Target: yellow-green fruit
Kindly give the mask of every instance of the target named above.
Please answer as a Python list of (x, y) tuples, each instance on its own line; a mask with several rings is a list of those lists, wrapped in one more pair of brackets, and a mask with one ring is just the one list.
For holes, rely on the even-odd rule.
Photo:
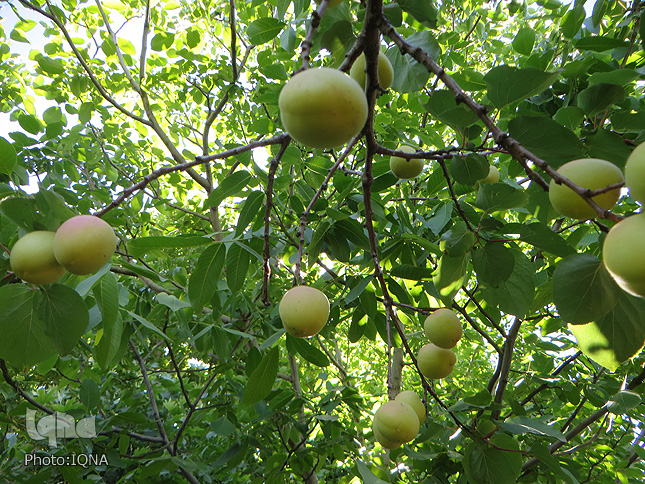
[(417, 415), (420, 424), (424, 424), (426, 417), (426, 408), (421, 399), (416, 392), (409, 390), (400, 392), (395, 398), (395, 401), (399, 401), (408, 404), (414, 410)]
[(432, 343), (423, 346), (419, 351), (417, 358), (417, 363), (422, 374), (426, 377), (432, 379), (441, 379), (447, 377), (452, 373), (456, 360), (456, 354), (450, 349), (441, 348)]
[(500, 176), (499, 171), (495, 166), (491, 165), (489, 167), (489, 172), (486, 177), (477, 181), (481, 184), (486, 184), (497, 183), (499, 180)]
[(463, 333), (461, 321), (458, 317), (452, 310), (445, 308), (440, 308), (432, 313), (425, 319), (424, 326), (425, 333), (431, 342), (442, 348), (448, 349), (452, 348), (458, 343), (461, 338)]
[(18, 240), (12, 249), (10, 257), (10, 266), (15, 275), (24, 281), (35, 284), (47, 284), (55, 282), (65, 274), (66, 270), (58, 262), (54, 256), (53, 248), (53, 244), (55, 233), (50, 231), (35, 231), (27, 234)]
[(627, 160), (625, 168), (625, 184), (629, 189), (630, 195), (641, 203), (645, 204), (645, 142), (643, 142), (634, 149)]
[(400, 401), (392, 400), (381, 405), (375, 414), (374, 419), (374, 425), (385, 439), (390, 442), (400, 442), (402, 443), (411, 441), (415, 438), (419, 431), (420, 426), (418, 417), (414, 409), (406, 403)]
[(118, 240), (111, 226), (106, 222), (98, 217), (90, 215), (80, 215), (71, 218), (64, 222), (57, 230), (53, 243), (53, 249), (56, 260), (70, 273), (78, 275), (87, 275), (95, 272), (109, 262), (115, 251)]
[(322, 329), (328, 320), (330, 309), (329, 301), (326, 295), (318, 289), (307, 286), (296, 286), (285, 293), (280, 302), (279, 307), (279, 313), (286, 331), (293, 336), (298, 337), (306, 337), (315, 335)]
[(368, 110), (367, 99), (361, 86), (353, 79), (339, 70), (324, 67), (309, 69), (298, 73), (286, 83), (279, 96), (279, 104), (281, 119), (285, 129), (292, 138), (306, 146), (314, 148), (332, 148), (345, 144), (361, 131), (367, 119)]
[[(561, 166), (557, 172), (581, 187), (592, 190), (598, 189), (624, 181), (622, 171), (615, 165), (608, 161), (592, 158), (573, 160)], [(549, 190), (549, 199), (555, 210), (562, 215), (570, 218), (584, 220), (597, 217), (597, 213), (585, 200), (564, 184), (558, 184), (552, 179)], [(609, 210), (615, 205), (620, 196), (620, 187), (593, 197), (594, 201), (603, 208)]]
[[(379, 51), (378, 60), (378, 83), (384, 90), (391, 86), (393, 79), (393, 68), (388, 58), (383, 52)], [(365, 89), (366, 81), (366, 71), (365, 73), (366, 61), (365, 55), (363, 52), (355, 61), (350, 70), (350, 76), (353, 78)]]
[[(416, 177), (423, 171), (424, 165), (423, 159), (419, 159), (413, 158), (409, 160), (398, 156), (390, 156), (390, 168), (394, 175), (401, 179), (410, 179)], [(406, 145), (402, 145), (397, 148), (397, 151), (401, 151), (407, 153), (415, 153), (416, 151), (413, 147)]]
[(397, 448), (401, 446), (402, 442), (393, 441), (388, 439), (384, 437), (378, 426), (376, 422), (376, 418), (375, 417), (372, 423), (372, 428), (376, 439), (384, 448), (392, 450)]
[(645, 213), (640, 213), (626, 218), (612, 227), (606, 237), (603, 244), (603, 259), (605, 266), (616, 282), (622, 289), (635, 296), (645, 297), (645, 254), (643, 250), (645, 235)]
[[(328, 5), (328, 7), (335, 7), (339, 5), (344, 0), (329, 0)], [(321, 0), (315, 0), (317, 4), (321, 4)]]

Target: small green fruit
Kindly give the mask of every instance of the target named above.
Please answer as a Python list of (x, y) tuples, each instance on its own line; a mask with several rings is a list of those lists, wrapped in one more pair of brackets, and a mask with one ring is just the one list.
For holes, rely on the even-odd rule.
[[(379, 51), (378, 60), (378, 83), (383, 89), (387, 89), (391, 86), (393, 79), (393, 68), (388, 58), (383, 52)], [(353, 78), (365, 89), (366, 85), (366, 71), (365, 73), (366, 61), (365, 55), (363, 52), (355, 61), (350, 70), (350, 76)]]
[(278, 100), (281, 119), (285, 129), (292, 138), (306, 146), (314, 148), (333, 148), (344, 144), (360, 133), (367, 119), (368, 109), (367, 100), (364, 91), (356, 81), (339, 70), (324, 67), (309, 69), (298, 73), (288, 81), (281, 91)]
[(451, 349), (458, 343), (462, 336), (463, 332), (461, 321), (458, 317), (452, 310), (445, 308), (440, 308), (432, 313), (425, 319), (424, 326), (425, 333), (431, 342), (440, 347), (446, 349)]
[(115, 251), (118, 240), (111, 226), (99, 217), (88, 215), (80, 215), (71, 218), (64, 222), (57, 230), (53, 243), (53, 251), (58, 262), (70, 273), (78, 275), (86, 275), (96, 272), (102, 267), (109, 262)]
[(10, 266), (15, 275), (24, 281), (35, 284), (47, 284), (55, 282), (63, 276), (66, 272), (65, 268), (61, 266), (54, 256), (53, 245), (55, 233), (50, 231), (35, 231), (26, 234), (17, 241), (13, 247), (10, 256)]
[(611, 228), (604, 241), (602, 253), (605, 266), (618, 285), (627, 292), (637, 297), (645, 297), (645, 256), (643, 252), (643, 240), (645, 236), (645, 213), (640, 213), (628, 217), (619, 222)]
[[(390, 156), (390, 168), (394, 175), (401, 179), (410, 179), (416, 177), (423, 171), (424, 165), (424, 160), (415, 158), (408, 160), (402, 157), (396, 156)], [(397, 151), (401, 151), (407, 153), (414, 153), (417, 151), (409, 145), (402, 145), (397, 148)]]
[(628, 158), (625, 167), (625, 181), (626, 185), (629, 189), (630, 195), (641, 203), (645, 204), (645, 142), (643, 142), (634, 149)]
[(328, 319), (330, 311), (329, 301), (326, 295), (321, 291), (315, 288), (307, 286), (296, 286), (285, 293), (279, 304), (279, 313), (283, 324), (287, 332), (293, 336), (298, 337), (306, 337), (315, 335), (323, 328)]
[(395, 401), (399, 401), (408, 404), (415, 412), (419, 420), (420, 425), (424, 423), (426, 418), (426, 408), (421, 399), (416, 392), (409, 390), (400, 392), (395, 398)]
[(387, 441), (392, 443), (399, 442), (403, 443), (411, 441), (415, 438), (419, 431), (419, 419), (414, 409), (406, 403), (400, 401), (392, 400), (381, 405), (375, 414), (374, 419), (374, 426), (377, 427), (381, 434)]
[[(592, 158), (585, 158), (572, 161), (564, 164), (556, 171), (581, 187), (592, 190), (598, 189), (624, 181), (622, 171), (615, 165), (608, 161)], [(555, 210), (562, 215), (570, 218), (584, 220), (597, 217), (597, 213), (585, 200), (564, 184), (558, 184), (552, 179), (549, 189), (549, 199)], [(620, 196), (620, 187), (593, 197), (594, 201), (604, 209), (609, 210), (615, 205)]]
[(456, 360), (456, 354), (450, 349), (441, 348), (432, 343), (423, 346), (419, 351), (417, 358), (417, 363), (421, 372), (426, 378), (433, 379), (441, 379), (447, 377), (452, 373)]
[(499, 171), (495, 166), (491, 165), (489, 165), (489, 172), (485, 178), (478, 180), (479, 184), (487, 184), (496, 183), (499, 181), (500, 177)]

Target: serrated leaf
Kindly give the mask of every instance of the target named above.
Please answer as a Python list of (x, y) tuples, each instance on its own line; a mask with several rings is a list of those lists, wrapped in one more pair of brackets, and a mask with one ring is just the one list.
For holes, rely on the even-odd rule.
[(55, 343), (45, 334), (45, 324), (37, 311), (36, 300), (37, 292), (30, 289), (25, 285), (12, 284), (0, 287), (0, 332), (3, 336), (0, 340), (0, 356), (12, 365), (20, 368), (27, 367), (48, 359), (56, 354)]
[(564, 15), (560, 23), (560, 29), (564, 37), (568, 39), (573, 39), (580, 29), (586, 17), (586, 13), (583, 4), (578, 4)]
[(412, 15), (418, 22), (428, 27), (433, 28), (436, 26), (438, 13), (433, 1), (424, 1), (420, 2), (417, 0), (398, 0), (397, 3), (403, 11), (405, 11)]
[(236, 236), (241, 235), (249, 224), (256, 218), (264, 200), (264, 192), (260, 191), (252, 191), (247, 197), (239, 214), (235, 232)]
[(89, 312), (81, 296), (70, 287), (59, 284), (55, 284), (43, 289), (40, 295), (40, 300), (38, 312), (45, 325), (45, 332), (53, 341), (59, 354), (64, 355), (69, 353), (89, 326)]
[(520, 230), (520, 239), (542, 250), (561, 257), (565, 257), (577, 251), (546, 225), (538, 222), (527, 224), (522, 224)]
[(482, 285), (482, 292), (485, 298), (489, 303), (498, 305), (500, 310), (507, 313), (521, 318), (525, 316), (531, 305), (535, 296), (536, 284), (536, 278), (534, 266), (528, 258), (518, 249), (512, 249), (515, 261), (512, 274), (508, 279), (500, 283), (498, 287), (494, 288), (487, 285)]
[(205, 203), (205, 207), (215, 207), (220, 205), (224, 199), (233, 196), (240, 196), (242, 192), (252, 179), (252, 174), (244, 170), (239, 170), (228, 176), (212, 191)]
[(490, 213), (524, 206), (528, 200), (528, 196), (524, 190), (517, 189), (507, 184), (501, 183), (484, 184), (480, 186), (474, 205), (483, 210)]
[(567, 442), (567, 440), (563, 433), (556, 428), (541, 421), (522, 416), (509, 419), (502, 423), (501, 426), (506, 431), (516, 434), (523, 434), (528, 433), (552, 437), (562, 442)]
[(371, 471), (368, 466), (361, 461), (359, 459), (356, 463), (359, 473), (362, 479), (362, 484), (388, 484), (387, 482), (382, 480)]
[(488, 174), (490, 165), (485, 157), (476, 153), (472, 153), (464, 157), (457, 156), (452, 159), (450, 165), (450, 175), (459, 183), (467, 185), (473, 185), (479, 180), (485, 178)]
[(79, 393), (79, 399), (84, 406), (88, 409), (92, 411), (95, 409), (100, 400), (100, 396), (99, 387), (97, 383), (90, 378), (84, 378), (81, 383)]
[(99, 365), (104, 371), (113, 367), (116, 363), (122, 353), (122, 348), (124, 344), (124, 323), (120, 313), (115, 319), (107, 324), (103, 324), (101, 338), (98, 344), (94, 349), (94, 358)]
[(614, 49), (624, 47), (628, 47), (630, 43), (619, 39), (615, 39), (604, 35), (602, 36), (589, 36), (580, 38), (575, 44), (575, 46), (579, 51), (588, 50), (596, 52), (603, 52)]
[(226, 274), (227, 284), (232, 293), (237, 293), (243, 286), (250, 263), (250, 255), (247, 250), (238, 243), (233, 243), (228, 249), (226, 256)]
[(515, 484), (522, 468), (522, 455), (518, 452), (519, 448), (517, 441), (505, 434), (497, 433), (489, 440), (494, 447), (478, 441), (474, 441), (468, 444), (464, 452), (462, 464), (469, 482), (480, 484)]
[(158, 293), (155, 297), (158, 303), (163, 305), (175, 312), (179, 310), (191, 307), (191, 305), (185, 301), (181, 300), (173, 295), (161, 292), (163, 293)]
[(322, 351), (311, 344), (303, 338), (296, 338), (287, 333), (286, 337), (289, 345), (291, 345), (304, 359), (317, 366), (321, 367), (325, 367), (329, 366), (330, 362), (327, 356)]
[(471, 251), (473, 267), (478, 276), (481, 281), (494, 287), (507, 280), (512, 275), (515, 262), (515, 258), (512, 251), (500, 242), (489, 242), (481, 249)]
[(23, 129), (31, 134), (38, 134), (42, 129), (42, 125), (38, 118), (34, 116), (26, 114), (21, 114), (18, 118), (18, 123)]
[(268, 17), (255, 20), (247, 27), (247, 35), (250, 43), (254, 45), (260, 45), (270, 41), (277, 37), (284, 27), (285, 26), (284, 22), (272, 17)]
[(220, 243), (215, 243), (206, 248), (200, 255), (198, 260), (189, 278), (188, 293), (191, 305), (195, 311), (200, 311), (212, 298), (217, 290), (220, 275), (225, 263), (226, 257), (226, 250), (224, 245)]
[(410, 265), (408, 264), (398, 264), (391, 268), (389, 272), (391, 276), (405, 279), (410, 280), (418, 280), (429, 279), (433, 277), (434, 271), (430, 268)]
[(106, 272), (93, 287), (93, 294), (95, 297), (101, 313), (104, 324), (113, 324), (113, 322), (116, 318), (119, 310), (118, 287), (116, 276), (110, 272)]
[(433, 282), (442, 299), (442, 301), (448, 305), (463, 285), (467, 271), (467, 265), (469, 258), (468, 254), (456, 257), (451, 257), (445, 254), (440, 259), (437, 268), (433, 277)]
[(557, 168), (567, 161), (585, 157), (587, 151), (579, 138), (573, 131), (559, 124), (551, 118), (541, 117), (517, 116), (509, 122), (509, 134), (524, 146), (535, 154), (548, 162), (553, 168)]
[(471, 110), (466, 106), (462, 104), (457, 104), (454, 95), (450, 91), (444, 90), (436, 90), (429, 99), (423, 106), (434, 118), (450, 126), (456, 130), (461, 131), (466, 127), (471, 125), (479, 121), (479, 117)]
[(597, 258), (590, 254), (573, 254), (560, 261), (553, 274), (553, 299), (560, 315), (566, 322), (573, 324), (585, 324), (603, 317), (616, 305), (620, 291), (602, 263)]
[(195, 247), (212, 243), (212, 239), (198, 235), (184, 235), (186, 236), (170, 237), (158, 236), (140, 237), (132, 239), (127, 242), (127, 246), (130, 253), (135, 256), (142, 256), (153, 250), (159, 249), (182, 248), (186, 248)]
[(271, 391), (277, 375), (279, 363), (279, 358), (280, 352), (278, 346), (275, 346), (265, 355), (257, 366), (250, 375), (243, 394), (242, 403), (249, 405), (255, 404), (268, 396)]
[(642, 316), (645, 312), (645, 300), (630, 295), (622, 291), (618, 295), (617, 303), (611, 311), (596, 321), (581, 325), (569, 325), (570, 330), (576, 338), (579, 348), (590, 358), (611, 371), (615, 371), (620, 365), (636, 355), (642, 349), (645, 342), (645, 322)]
[(607, 404), (607, 408), (609, 412), (617, 415), (624, 414), (640, 405), (642, 402), (641, 396), (637, 393), (629, 391), (619, 391)]
[(625, 90), (622, 86), (614, 84), (599, 83), (588, 87), (579, 93), (577, 101), (579, 107), (589, 116), (593, 116), (603, 111), (614, 104), (622, 101), (625, 97)]
[(491, 69), (484, 77), (488, 90), (488, 97), (493, 104), (498, 108), (520, 101), (540, 93), (549, 87), (558, 77), (559, 73), (544, 72), (535, 68), (527, 68), (521, 69), (510, 66), (504, 65)]

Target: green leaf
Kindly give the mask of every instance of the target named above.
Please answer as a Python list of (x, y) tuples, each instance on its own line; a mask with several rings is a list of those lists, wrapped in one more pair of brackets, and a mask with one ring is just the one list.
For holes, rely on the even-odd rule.
[(124, 323), (120, 313), (116, 319), (103, 325), (101, 338), (98, 344), (94, 349), (94, 358), (101, 368), (106, 371), (112, 368), (117, 362), (122, 354), (122, 349), (125, 343)]
[(486, 177), (489, 171), (489, 164), (487, 159), (481, 155), (476, 153), (472, 153), (464, 157), (457, 156), (452, 159), (450, 163), (450, 175), (459, 183), (467, 185), (474, 185), (477, 181)]
[(23, 129), (31, 134), (37, 134), (41, 131), (43, 127), (39, 119), (34, 116), (26, 114), (21, 114), (18, 118), (18, 122)]
[(306, 339), (294, 337), (287, 333), (286, 337), (287, 339), (287, 346), (290, 346), (298, 352), (304, 359), (317, 366), (322, 367), (326, 367), (330, 365), (330, 361), (324, 352), (309, 343)]
[(359, 460), (357, 460), (356, 463), (359, 473), (362, 479), (362, 484), (388, 484), (387, 481), (382, 480), (372, 472), (366, 464)]
[(544, 72), (535, 68), (527, 68), (521, 69), (505, 65), (491, 69), (484, 77), (488, 90), (488, 97), (493, 104), (498, 108), (520, 101), (540, 93), (549, 87), (558, 77), (559, 73)]
[(12, 144), (2, 137), (0, 137), (0, 173), (10, 175), (15, 167), (17, 160), (16, 151)]
[(487, 242), (482, 249), (471, 251), (473, 267), (479, 279), (483, 282), (493, 287), (497, 287), (511, 276), (515, 263), (515, 258), (512, 251), (500, 242)]
[(189, 278), (188, 295), (193, 309), (198, 312), (210, 301), (215, 294), (217, 290), (221, 272), (224, 266), (226, 258), (226, 250), (224, 244), (218, 243), (214, 243), (205, 249), (200, 256)]
[(580, 29), (586, 17), (586, 13), (583, 4), (577, 4), (574, 8), (568, 11), (563, 17), (560, 23), (560, 29), (564, 37), (568, 39), (573, 39)]
[(13, 284), (0, 287), (0, 335), (0, 358), (4, 359), (10, 364), (19, 368), (27, 367), (46, 360), (56, 354), (56, 348), (54, 343), (45, 331), (45, 322), (41, 319), (36, 302), (37, 293), (25, 285)]
[(252, 178), (252, 174), (244, 170), (239, 170), (228, 176), (213, 190), (206, 201), (205, 206), (208, 207), (218, 207), (224, 199), (233, 196), (240, 196), (242, 191), (248, 185)]
[(250, 43), (254, 45), (260, 45), (270, 41), (277, 37), (286, 24), (276, 18), (268, 17), (266, 18), (261, 18), (254, 21), (249, 25), (246, 32)]
[(625, 90), (622, 86), (614, 84), (599, 83), (591, 86), (580, 92), (578, 96), (578, 105), (588, 116), (593, 116), (603, 111), (609, 107), (621, 101), (625, 98)]
[(428, 27), (433, 28), (436, 26), (438, 13), (433, 1), (424, 1), (420, 2), (417, 0), (398, 0), (397, 3), (401, 9), (411, 15), (420, 23)]
[(93, 287), (93, 294), (95, 297), (102, 316), (102, 321), (106, 324), (111, 325), (117, 317), (119, 310), (119, 301), (118, 286), (116, 276), (110, 272), (106, 272)]
[(178, 298), (173, 295), (161, 292), (163, 293), (158, 293), (155, 297), (158, 303), (163, 305), (167, 307), (174, 312), (191, 307), (189, 303)]
[(60, 354), (64, 355), (70, 353), (89, 326), (89, 312), (81, 296), (70, 287), (59, 284), (54, 284), (42, 290), (40, 304), (38, 310), (40, 316), (45, 324), (45, 333), (51, 338)]
[(609, 412), (617, 415), (624, 414), (637, 407), (643, 402), (640, 394), (629, 391), (619, 391), (607, 404), (607, 408)]
[(451, 74), (451, 76), (464, 91), (481, 91), (486, 89), (486, 85), (483, 74), (468, 68), (464, 68)]
[(521, 240), (522, 240), (542, 250), (561, 257), (565, 257), (577, 251), (546, 225), (538, 222), (527, 224), (521, 224), (518, 228)]
[(279, 363), (279, 354), (280, 356), (279, 346), (274, 346), (262, 359), (258, 365), (250, 375), (243, 394), (242, 403), (249, 405), (255, 404), (268, 396), (271, 391), (277, 375)]
[(166, 50), (172, 46), (174, 39), (175, 34), (170, 32), (160, 32), (155, 34), (151, 40), (151, 49), (155, 51), (161, 51)]
[(501, 424), (502, 429), (514, 434), (523, 434), (527, 433), (544, 436), (552, 437), (562, 442), (567, 442), (567, 440), (563, 433), (556, 428), (541, 421), (522, 416), (509, 419)]
[(490, 213), (524, 206), (528, 200), (528, 196), (524, 190), (517, 189), (505, 183), (497, 183), (480, 185), (474, 205), (483, 210)]
[(567, 106), (559, 109), (555, 114), (553, 118), (556, 122), (570, 129), (574, 129), (580, 126), (584, 119), (584, 113), (580, 107), (576, 106)]
[(146, 320), (146, 319), (135, 313), (130, 311), (127, 311), (129, 315), (140, 323), (146, 328), (156, 334), (156, 335), (169, 342), (172, 343), (172, 340), (164, 333), (152, 323)]
[(574, 324), (584, 324), (599, 319), (613, 309), (617, 302), (620, 291), (602, 263), (597, 258), (590, 254), (573, 254), (560, 261), (553, 274), (553, 299), (560, 315), (565, 321)]
[[(430, 75), (425, 67), (409, 56), (405, 56), (401, 54), (398, 48), (391, 48), (385, 53), (393, 66), (394, 78), (390, 89), (402, 93), (415, 92), (421, 90), (425, 85), (430, 77)], [(429, 30), (422, 30), (411, 35), (405, 40), (410, 44), (421, 49), (435, 59), (439, 58), (442, 52), (440, 46), (432, 34)]]
[(66, 69), (64, 65), (59, 60), (48, 57), (47, 56), (39, 55), (37, 59), (38, 64), (43, 71), (48, 74), (53, 74), (55, 75), (64, 73)]
[(518, 249), (512, 249), (515, 259), (513, 272), (508, 279), (500, 283), (497, 289), (488, 285), (482, 285), (482, 292), (485, 298), (489, 303), (498, 305), (500, 310), (518, 317), (524, 317), (528, 311), (535, 296), (535, 291), (537, 283), (534, 266), (528, 258)]
[(466, 106), (462, 104), (457, 104), (454, 96), (450, 91), (444, 90), (436, 90), (432, 95), (427, 102), (423, 106), (433, 117), (459, 131), (479, 121), (479, 117), (471, 110)]
[(170, 237), (158, 236), (140, 237), (132, 239), (127, 242), (127, 246), (130, 253), (136, 257), (144, 256), (151, 251), (159, 249), (182, 248), (186, 248), (195, 247), (212, 243), (212, 239), (199, 235), (183, 235), (185, 236)]
[(522, 468), (522, 455), (518, 452), (519, 448), (517, 441), (505, 434), (498, 433), (491, 437), (490, 442), (494, 447), (478, 441), (473, 441), (466, 446), (462, 461), (466, 477), (474, 484), (515, 484)]
[(536, 34), (534, 30), (527, 26), (520, 28), (513, 41), (512, 44), (514, 50), (519, 53), (527, 56), (531, 54), (536, 38)]
[(228, 249), (226, 256), (226, 277), (228, 286), (233, 294), (237, 293), (244, 285), (244, 284), (250, 263), (251, 254), (239, 243), (233, 243)]
[(397, 277), (409, 280), (418, 280), (429, 279), (433, 277), (434, 272), (431, 268), (409, 265), (411, 264), (397, 264), (390, 269), (389, 274), (393, 277)]
[(630, 295), (622, 291), (618, 295), (617, 303), (611, 311), (596, 321), (581, 325), (569, 325), (570, 330), (578, 341), (578, 345), (585, 355), (611, 371), (615, 371), (620, 365), (634, 356), (642, 349), (645, 342), (645, 322), (642, 316), (645, 312), (645, 300)]
[(618, 48), (625, 48), (629, 46), (629, 43), (625, 41), (608, 37), (609, 36), (591, 36), (583, 37), (575, 43), (575, 47), (579, 50), (588, 50), (596, 52), (603, 52)]
[(586, 150), (579, 138), (573, 131), (559, 124), (551, 118), (541, 117), (517, 116), (509, 122), (509, 131), (510, 135), (535, 154), (549, 163), (553, 168), (557, 168), (566, 162), (586, 156)]
[(79, 393), (79, 399), (81, 402), (88, 410), (93, 411), (96, 407), (100, 401), (100, 393), (98, 384), (90, 378), (84, 378), (81, 383)]
[(467, 254), (457, 257), (451, 257), (445, 254), (440, 259), (435, 273), (433, 277), (433, 282), (442, 299), (442, 301), (448, 305), (463, 285), (467, 271), (467, 265), (469, 258)]

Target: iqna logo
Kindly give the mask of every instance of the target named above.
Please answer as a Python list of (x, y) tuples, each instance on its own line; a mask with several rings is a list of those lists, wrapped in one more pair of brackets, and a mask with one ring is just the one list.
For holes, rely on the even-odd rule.
[(80, 438), (92, 438), (96, 436), (95, 416), (85, 417), (76, 422), (72, 416), (65, 413), (55, 412), (37, 420), (35, 410), (27, 409), (25, 414), (27, 432), (30, 437), (35, 440), (39, 440), (48, 439), (50, 447), (57, 447), (57, 439)]

